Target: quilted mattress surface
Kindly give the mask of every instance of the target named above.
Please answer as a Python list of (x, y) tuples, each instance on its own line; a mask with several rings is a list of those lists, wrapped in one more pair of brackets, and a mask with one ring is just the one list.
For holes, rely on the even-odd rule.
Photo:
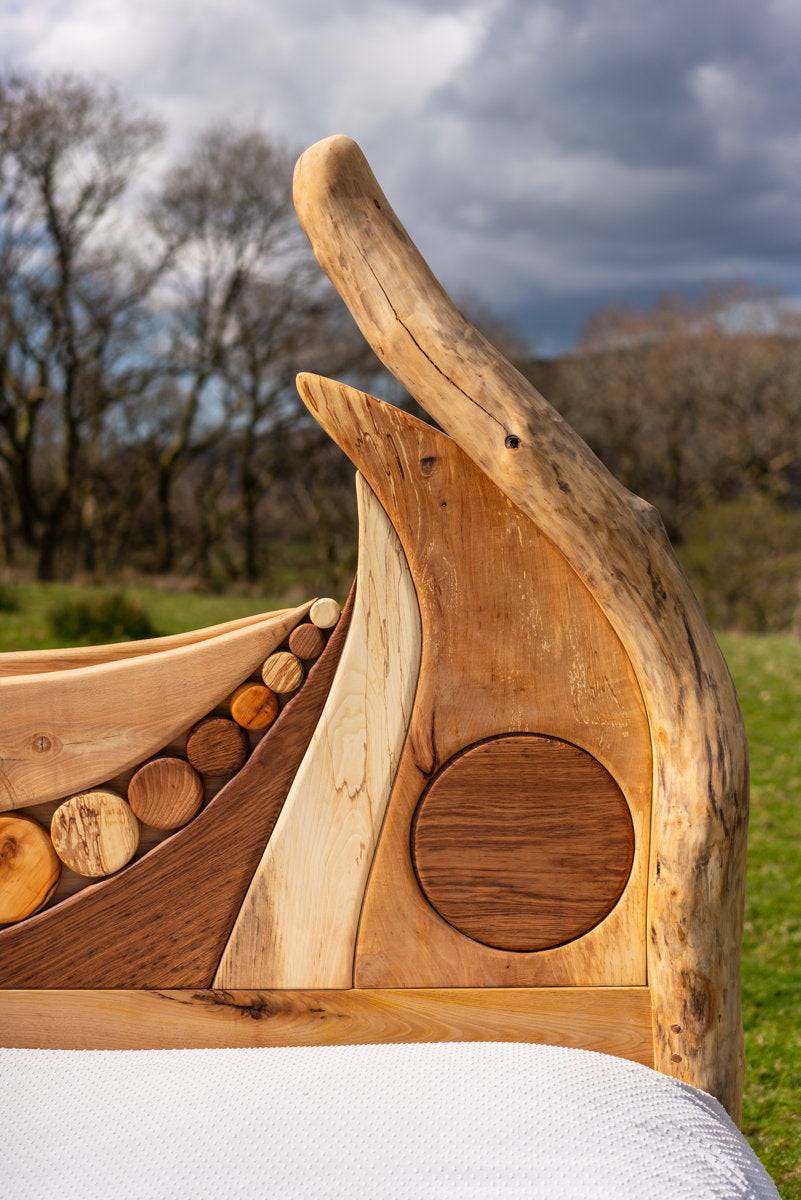
[(758, 1160), (717, 1102), (707, 1095), (636, 1064), (598, 1054), (548, 1046), (484, 1044), (427, 1044), (315, 1048), (112, 1052), (0, 1050), (0, 1111), (3, 1115), (3, 1193), (12, 1200), (266, 1200), (365, 1198), (372, 1200), (530, 1200), (683, 1200), (777, 1199), (778, 1194)]

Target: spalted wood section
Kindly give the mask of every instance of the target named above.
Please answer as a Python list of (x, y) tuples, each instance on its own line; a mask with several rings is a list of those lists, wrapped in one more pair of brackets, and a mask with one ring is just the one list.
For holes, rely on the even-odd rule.
[(741, 1104), (743, 1064), (739, 966), (742, 931), (748, 798), (747, 746), (734, 687), (715, 639), (673, 553), (656, 511), (622, 487), (548, 403), (458, 311), (422, 259), (388, 202), (357, 145), (343, 136), (316, 143), (297, 162), (294, 192), (296, 208), (319, 261), (382, 362), (523, 513), (536, 521), (591, 591), (626, 647), (643, 694), (653, 743), (654, 822), (649, 876), (648, 967), (654, 1002), (654, 1033), (657, 1068), (715, 1094), (736, 1118)]
[(239, 1047), (490, 1041), (544, 1043), (608, 1053), (652, 1066), (649, 994), (644, 988), (398, 990), (206, 991), (9, 991), (0, 993), (0, 1045), (26, 1048), (105, 1049), (232, 1048)]
[(634, 851), (634, 830), (623, 793), (603, 766), (584, 751), (564, 741), (521, 734), (482, 742), (460, 754), (444, 766), (423, 795), (415, 815), (412, 838), (413, 863), (425, 895), (437, 912), (457, 929), (484, 944), (506, 950), (529, 951), (556, 946), (583, 935), (605, 917), (616, 904), (629, 877)]
[(238, 771), (248, 757), (249, 743), (246, 732), (234, 720), (219, 716), (211, 716), (200, 721), (189, 733), (186, 740), (186, 756), (191, 765), (202, 774), (212, 778), (229, 777)]
[(128, 802), (137, 819), (146, 825), (160, 829), (176, 829), (194, 817), (202, 804), (204, 796), (203, 780), (190, 763), (176, 756), (161, 756), (146, 763), (135, 772), (128, 786)]
[(193, 644), (100, 665), (0, 679), (0, 809), (19, 808), (82, 791), (138, 764), (216, 706), (241, 680), (253, 672), (308, 612), (308, 604), (278, 616)]
[(0, 653), (0, 677), (33, 674), (96, 665), (195, 644), (226, 633), (286, 615), (291, 610), (281, 609), (268, 613), (256, 614), (200, 629), (154, 638), (92, 646), (5, 652)]
[(132, 858), (138, 846), (140, 833), (138, 822), (127, 802), (114, 793), (103, 788), (70, 797), (54, 811), (51, 822), (51, 838), (56, 852), (63, 863), (78, 875), (90, 877), (102, 877), (118, 871)]
[(47, 829), (27, 816), (9, 814), (0, 816), (0, 924), (16, 922), (34, 913), (46, 902), (57, 886), (61, 871), (61, 863), (55, 851)]
[[(643, 704), (626, 654), (600, 609), (565, 561), (529, 518), (519, 511), (449, 438), (405, 413), (353, 389), (316, 377), (300, 376), (300, 393), (317, 419), (359, 467), (384, 506), (405, 551), (420, 604), (423, 632), (422, 663), (410, 728), (368, 886), (360, 926), (354, 983), (360, 987), (645, 984), (646, 881), (650, 811), (650, 749)], [(440, 918), (421, 893), (410, 858), (411, 823), (420, 795), (443, 763), (477, 740), (515, 732), (548, 734), (575, 743), (599, 760), (618, 782), (631, 808), (636, 838), (631, 879), (617, 907), (580, 941), (562, 947), (526, 954), (489, 948), (469, 940)]]
[(0, 933), (0, 988), (98, 988), (209, 987), (241, 903), (325, 702), (345, 636), (349, 612), (347, 605), (343, 618), (298, 696), (292, 698), (238, 775), (213, 797), (196, 819), (114, 877), (85, 889), (62, 903)]
[(215, 979), (215, 987), (349, 987), (352, 983), (356, 934), (366, 883), (407, 729), (420, 665), (420, 615), (409, 569), (397, 537), (376, 497), (358, 475), (359, 551), (356, 601), (344, 649), (325, 708), (244, 902)]

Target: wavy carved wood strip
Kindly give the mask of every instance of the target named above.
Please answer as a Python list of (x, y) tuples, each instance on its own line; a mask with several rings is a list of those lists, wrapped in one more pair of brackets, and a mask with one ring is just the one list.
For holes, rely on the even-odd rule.
[[(641, 698), (628, 657), (599, 607), (557, 550), (448, 437), (398, 409), (339, 383), (305, 374), (299, 380), (300, 393), (312, 413), (358, 467), (383, 504), (404, 548), (420, 603), (423, 631), (423, 655), (410, 728), (368, 885), (360, 925), (354, 983), (359, 987), (419, 987), (638, 984), (646, 983), (646, 906), (651, 774), (649, 734)], [(531, 953), (499, 950), (468, 939), (441, 918), (423, 896), (414, 873), (409, 846), (413, 813), (426, 784), (454, 753), (481, 739), (516, 732), (547, 734), (574, 743), (596, 757), (617, 781), (631, 809), (635, 839), (632, 874), (619, 902), (602, 922), (576, 942)]]
[(195, 819), (118, 874), (90, 886), (56, 906), (0, 932), (0, 988), (201, 988), (210, 986), (229, 934), (290, 786), (324, 706), (346, 634), (353, 600), (352, 592), (341, 619), (299, 693), (290, 700), (239, 773), (215, 795)]
[(357, 475), (359, 518), (358, 584), (354, 610), (339, 666), (323, 713), (252, 882), (215, 978), (215, 988), (341, 988), (351, 986), (357, 928), (365, 887), (409, 721), (420, 664), (420, 615), (409, 569), (397, 537), (374, 493)]
[(128, 659), (61, 671), (0, 679), (0, 810), (22, 808), (85, 790), (131, 768), (159, 749), (207, 712), (262, 663), (308, 612), (310, 605), (306, 605), (200, 642)]
[(132, 641), (89, 646), (6, 652), (0, 653), (0, 678), (21, 675), (27, 675), (96, 665), (168, 650), (187, 645), (194, 645), (225, 633), (284, 616), (292, 610), (284, 608), (267, 613), (255, 614), (196, 630), (191, 630), (176, 634)]
[(381, 1043), (492, 1041), (546, 1043), (612, 1054), (652, 1066), (649, 989), (633, 988), (380, 990), (200, 991), (0, 991), (0, 1045), (36, 1048), (81, 1049), (163, 1049), (178, 1048), (334, 1045)]

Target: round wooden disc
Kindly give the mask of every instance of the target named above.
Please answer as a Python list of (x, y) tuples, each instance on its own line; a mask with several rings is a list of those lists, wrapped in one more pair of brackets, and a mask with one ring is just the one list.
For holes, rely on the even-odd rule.
[(634, 833), (628, 805), (618, 785), (602, 765), (588, 753), (565, 741), (528, 734), (500, 736), (476, 744), (451, 759), (432, 781), (418, 804), (412, 835), (413, 861), (420, 885), (429, 902), (448, 923), (478, 942), (504, 950), (533, 951), (564, 944), (586, 933), (612, 910), (627, 883), (633, 859)]
[(61, 864), (46, 828), (31, 818), (14, 813), (0, 814), (0, 924), (7, 924), (21, 920), (35, 912), (45, 904), (55, 889), (61, 874)]
[(230, 702), (231, 717), (245, 729), (260, 730), (268, 728), (273, 722), (278, 714), (279, 706), (277, 695), (265, 685), (253, 682), (246, 682), (233, 693)]
[(242, 727), (229, 718), (213, 716), (204, 719), (194, 726), (187, 737), (186, 752), (190, 764), (203, 775), (219, 778), (233, 776), (248, 758), (249, 746), (247, 735)]
[(138, 769), (131, 779), (128, 789), (128, 801), (135, 816), (145, 825), (159, 829), (174, 829), (186, 824), (197, 812), (203, 802), (204, 790), (201, 777), (191, 764), (176, 756), (163, 756), (147, 762)]
[(317, 627), (321, 629), (330, 629), (337, 623), (341, 610), (340, 606), (335, 599), (327, 597), (318, 599), (312, 604), (309, 614), (310, 621)]
[(91, 877), (105, 876), (118, 870), (128, 862), (136, 851), (139, 841), (139, 826), (130, 806), (117, 794), (104, 790), (97, 790), (73, 796), (60, 805), (54, 812), (51, 819), (51, 836), (56, 852), (64, 864), (79, 875)]
[(323, 632), (311, 623), (305, 622), (295, 628), (289, 636), (288, 642), (290, 651), (304, 661), (311, 661), (319, 657), (326, 644)]
[(280, 651), (271, 655), (264, 663), (262, 669), (262, 678), (265, 685), (281, 696), (295, 691), (303, 681), (304, 673), (303, 665), (295, 654), (287, 651)]

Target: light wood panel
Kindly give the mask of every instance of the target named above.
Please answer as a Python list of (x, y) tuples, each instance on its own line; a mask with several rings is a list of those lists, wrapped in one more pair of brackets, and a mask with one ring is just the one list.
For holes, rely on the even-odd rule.
[[(410, 730), (367, 890), (358, 941), (355, 984), (360, 987), (645, 984), (646, 898), (651, 767), (648, 731), (641, 698), (628, 658), (602, 611), (557, 550), (448, 437), (397, 409), (341, 384), (305, 374), (298, 379), (301, 396), (321, 424), (354, 461), (383, 504), (404, 548), (420, 603), (423, 631), (423, 656)], [(423, 897), (412, 868), (409, 847), (411, 819), (424, 786), (448, 759), (474, 741), (512, 732), (547, 734), (577, 744), (598, 759), (618, 783), (630, 807), (635, 831), (635, 853), (630, 882), (609, 916), (577, 943), (527, 954), (493, 949), (468, 940), (440, 918)]]
[(382, 363), (521, 510), (537, 522), (590, 590), (625, 645), (642, 691), (652, 734), (654, 817), (649, 879), (648, 968), (654, 1000), (654, 1035), (658, 1068), (713, 1093), (737, 1120), (742, 1096), (743, 1052), (739, 967), (742, 933), (748, 800), (747, 747), (735, 690), (714, 636), (674, 556), (657, 511), (621, 486), (549, 404), (457, 310), (418, 252), (380, 188), (357, 144), (347, 137), (333, 137), (318, 143), (301, 156), (295, 172), (294, 202), (317, 257)]
[(215, 978), (215, 987), (328, 988), (351, 986), (355, 940), (364, 891), (409, 720), (420, 663), (420, 615), (409, 570), (398, 539), (371, 489), (357, 476), (359, 519), (359, 554), (356, 602), (342, 657), (323, 713), (247, 895)]
[(304, 688), (288, 701), (277, 721), (261, 740), (240, 772), (209, 801), (192, 823), (174, 833), (116, 875), (88, 887), (59, 904), (0, 932), (0, 988), (32, 988), (209, 987), (252, 876), (324, 706), (343, 644), (352, 604), (351, 598), (320, 659), (310, 669)]
[(236, 685), (255, 670), (308, 612), (307, 604), (286, 613), (197, 643), (128, 659), (50, 673), (0, 679), (0, 810), (26, 807), (90, 788), (142, 761), (215, 706)]
[(54, 892), (61, 874), (61, 863), (55, 851), (47, 829), (29, 817), (16, 814), (0, 815), (0, 924), (15, 922), (27, 917), (38, 910)]
[(225, 633), (286, 615), (290, 609), (280, 609), (268, 613), (256, 614), (203, 628), (160, 637), (100, 645), (52, 649), (0, 652), (0, 677), (34, 674), (90, 666), (172, 649), (182, 646), (193, 645)]
[(585, 934), (607, 915), (617, 902), (627, 882), (633, 860), (634, 834), (628, 806), (617, 784), (600, 763), (578, 747), (556, 739), (520, 734), (482, 741), (446, 764), (426, 790), (415, 813), (412, 834), (412, 855), (417, 875), (428, 901), (448, 923), (479, 942), (507, 950), (526, 951), (555, 947)]
[(115, 1049), (333, 1045), (379, 1043), (499, 1041), (553, 1044), (608, 1053), (652, 1066), (649, 995), (648, 988), (528, 989), (229, 991), (0, 991), (0, 1045), (26, 1048)]

